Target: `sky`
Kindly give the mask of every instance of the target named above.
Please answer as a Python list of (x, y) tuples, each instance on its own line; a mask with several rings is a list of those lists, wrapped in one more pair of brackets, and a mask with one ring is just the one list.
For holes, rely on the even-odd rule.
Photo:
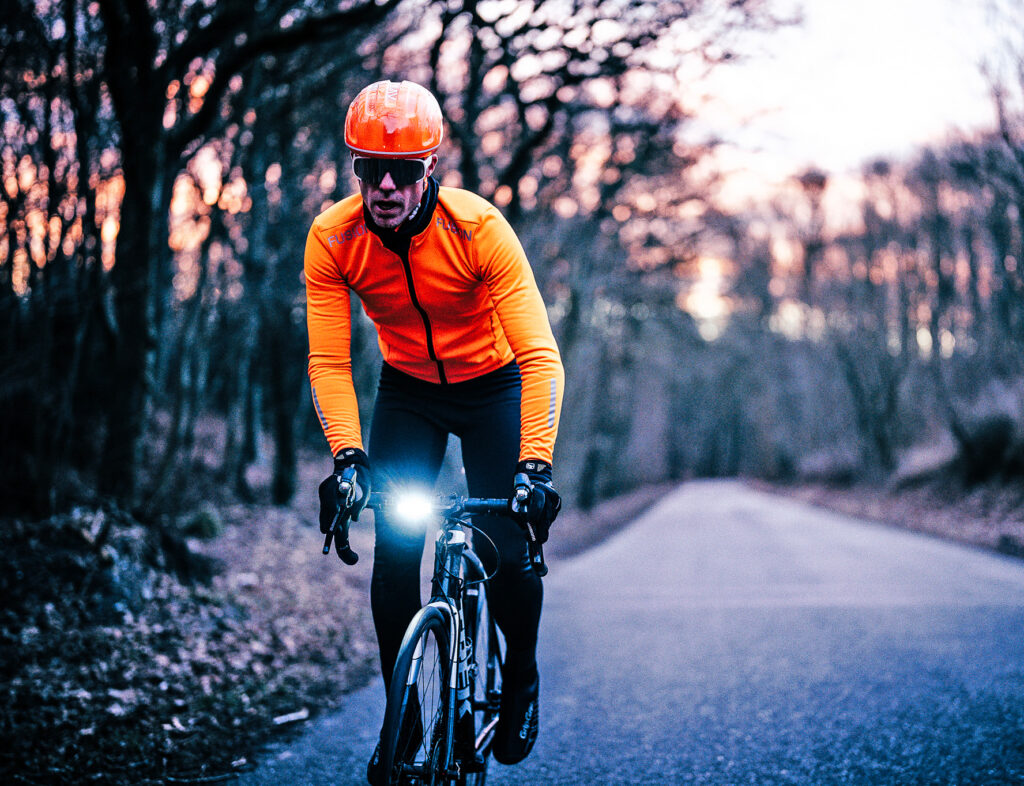
[(742, 64), (719, 69), (706, 84), (709, 102), (702, 121), (733, 144), (723, 163), (739, 171), (738, 179), (751, 183), (778, 181), (810, 164), (836, 174), (854, 172), (866, 161), (879, 156), (909, 157), (920, 144), (942, 141), (953, 130), (967, 131), (995, 125), (995, 112), (979, 64), (994, 41), (991, 26), (987, 24), (986, 0), (801, 0), (806, 24), (767, 36)]

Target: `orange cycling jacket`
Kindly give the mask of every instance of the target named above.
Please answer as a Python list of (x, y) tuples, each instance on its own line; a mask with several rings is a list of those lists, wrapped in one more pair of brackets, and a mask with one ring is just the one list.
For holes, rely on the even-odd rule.
[(385, 247), (380, 238), (367, 227), (359, 193), (334, 204), (315, 219), (307, 237), (304, 266), (310, 351), (309, 372), (314, 404), (333, 454), (347, 447), (363, 447), (357, 403), (351, 376), (350, 347), (351, 323), (350, 292), (356, 293), (377, 329), (380, 348), (386, 363), (413, 377), (438, 384), (463, 382), (517, 361), (522, 377), (520, 460), (540, 459), (551, 463), (562, 400), (564, 374), (558, 349), (530, 265), (514, 231), (497, 209), (481, 197), (460, 189), (439, 187), (436, 206), (424, 230), (411, 238), (407, 259)]

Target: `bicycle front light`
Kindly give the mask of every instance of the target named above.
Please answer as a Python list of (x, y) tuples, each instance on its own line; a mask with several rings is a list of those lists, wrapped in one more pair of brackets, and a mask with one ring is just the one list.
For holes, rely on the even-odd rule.
[(394, 508), (396, 520), (410, 527), (420, 527), (424, 526), (433, 513), (433, 501), (426, 493), (413, 491), (405, 491), (397, 499)]

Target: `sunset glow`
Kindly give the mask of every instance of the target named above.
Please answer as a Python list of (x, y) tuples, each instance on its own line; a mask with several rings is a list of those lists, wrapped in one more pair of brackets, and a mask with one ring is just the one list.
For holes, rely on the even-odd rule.
[(712, 257), (702, 257), (697, 262), (698, 274), (697, 280), (689, 288), (681, 291), (677, 300), (681, 308), (691, 314), (698, 323), (698, 327), (703, 338), (710, 341), (718, 337), (723, 329), (730, 311), (729, 301), (724, 295), (727, 285), (725, 270), (728, 264), (723, 260)]
[(954, 0), (866, 0), (856, 3), (836, 3), (829, 0), (803, 0), (806, 24), (765, 38), (760, 49), (738, 64), (715, 70), (703, 87), (707, 100), (700, 113), (699, 124), (725, 137), (733, 157), (732, 169), (736, 190), (764, 190), (810, 164), (836, 174), (857, 170), (863, 162), (877, 156), (907, 155), (919, 144), (942, 141), (952, 129), (966, 130), (993, 125), (995, 118), (989, 90), (979, 66), (996, 47), (996, 36), (987, 27), (985, 3)]

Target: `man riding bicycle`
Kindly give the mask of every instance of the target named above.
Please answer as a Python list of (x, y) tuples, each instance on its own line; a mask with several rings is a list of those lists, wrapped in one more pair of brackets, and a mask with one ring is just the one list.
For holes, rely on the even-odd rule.
[[(373, 485), (386, 491), (413, 485), (432, 487), (440, 471), (450, 433), (460, 437), (469, 495), (483, 497), (509, 497), (517, 472), (529, 475), (533, 488), (526, 509), (509, 517), (480, 517), (473, 522), (497, 547), (478, 550), (488, 572), (497, 571), (489, 587), (489, 601), (507, 644), (500, 715), (492, 752), (499, 763), (512, 764), (529, 755), (538, 734), (537, 634), (542, 602), (542, 582), (530, 564), (527, 537), (543, 544), (561, 503), (551, 483), (551, 464), (563, 392), (564, 375), (560, 357), (532, 271), (514, 231), (494, 206), (470, 191), (440, 186), (434, 176), (443, 123), (440, 105), (429, 91), (415, 83), (380, 81), (362, 90), (349, 106), (344, 133), (360, 192), (329, 207), (312, 222), (305, 253), (310, 378), (314, 405), (334, 457), (334, 473), (320, 485), (321, 529), (328, 530), (337, 509), (338, 477), (354, 466), (361, 499), (349, 513), (356, 518)], [(419, 571), (425, 535), (405, 530), (384, 514), (376, 514), (371, 603), (386, 690), (404, 631), (421, 604)], [(350, 294), (354, 291), (377, 330), (383, 362), (365, 453), (352, 378), (349, 347), (351, 331)], [(374, 781), (374, 759), (367, 774)]]

